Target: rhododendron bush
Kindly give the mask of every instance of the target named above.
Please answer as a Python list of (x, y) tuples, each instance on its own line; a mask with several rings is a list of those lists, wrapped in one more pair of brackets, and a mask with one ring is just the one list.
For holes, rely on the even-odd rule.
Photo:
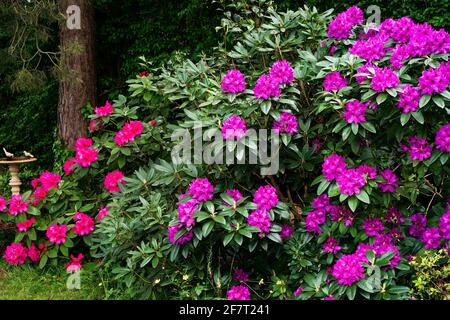
[[(429, 24), (417, 24), (407, 17), (396, 20), (386, 19), (379, 25), (365, 25), (363, 11), (355, 6), (333, 17), (330, 11), (323, 13), (306, 7), (297, 11), (277, 12), (270, 1), (232, 4), (217, 30), (225, 35), (213, 55), (194, 62), (178, 54), (163, 67), (153, 68), (143, 57), (142, 67), (148, 69), (129, 81), (129, 93), (93, 109), (89, 119), (90, 137), (79, 137), (74, 154), (58, 173), (45, 172), (33, 181), (32, 190), (8, 199), (0, 198), (1, 220), (17, 225), (15, 242), (5, 245), (4, 258), (10, 265), (59, 263), (72, 271), (91, 261), (97, 261), (97, 271), (114, 273), (117, 287), (134, 297), (147, 298), (302, 299), (407, 299), (412, 297), (410, 289), (416, 276), (409, 263), (429, 250), (448, 253), (450, 234), (449, 174), (450, 130), (449, 116), (450, 86), (450, 37), (445, 30), (434, 30)], [(172, 161), (172, 152), (183, 143), (180, 131), (187, 128), (191, 132), (200, 127), (207, 139), (215, 128), (226, 145), (204, 139), (203, 149), (213, 146), (214, 152), (234, 151), (241, 140), (251, 150), (257, 149), (257, 142), (248, 138), (251, 130), (268, 129), (280, 136), (278, 146), (275, 135), (266, 136), (278, 162), (278, 171), (267, 175), (262, 173), (263, 163), (205, 163), (198, 158), (184, 164)]]

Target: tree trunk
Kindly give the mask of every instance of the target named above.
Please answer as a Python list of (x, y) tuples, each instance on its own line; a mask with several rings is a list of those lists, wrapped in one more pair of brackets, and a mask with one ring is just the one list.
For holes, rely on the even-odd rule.
[[(76, 139), (87, 135), (87, 126), (83, 121), (81, 110), (89, 101), (95, 107), (96, 91), (95, 50), (95, 37), (94, 10), (91, 0), (57, 0), (59, 5), (60, 12), (68, 18), (69, 22), (64, 21), (61, 25), (60, 30), (61, 60), (61, 64), (62, 70), (59, 91), (58, 118), (58, 135), (63, 145), (70, 148), (74, 148)], [(68, 10), (69, 7), (76, 9), (72, 10)]]

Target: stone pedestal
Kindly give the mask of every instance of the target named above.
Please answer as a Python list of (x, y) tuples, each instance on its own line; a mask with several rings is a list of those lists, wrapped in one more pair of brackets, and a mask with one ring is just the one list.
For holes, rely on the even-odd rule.
[(20, 194), (20, 187), (22, 183), (21, 182), (19, 176), (19, 165), (17, 164), (10, 164), (9, 167), (11, 177), (9, 185), (11, 186), (12, 195), (13, 194)]

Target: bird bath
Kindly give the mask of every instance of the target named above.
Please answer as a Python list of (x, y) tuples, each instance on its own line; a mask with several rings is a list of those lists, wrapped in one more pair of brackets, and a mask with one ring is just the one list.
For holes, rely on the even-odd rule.
[(11, 176), (10, 182), (9, 184), (11, 187), (12, 194), (20, 194), (20, 188), (21, 182), (19, 176), (19, 168), (20, 164), (28, 163), (36, 161), (37, 159), (33, 157), (16, 157), (12, 158), (0, 158), (0, 165), (3, 164), (8, 165), (9, 167), (10, 172)]

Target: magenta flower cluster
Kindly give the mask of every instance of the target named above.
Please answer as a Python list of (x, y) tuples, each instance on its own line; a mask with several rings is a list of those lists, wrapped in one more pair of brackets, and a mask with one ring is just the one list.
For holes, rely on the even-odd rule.
[(408, 146), (401, 145), (401, 146), (404, 151), (409, 153), (411, 160), (415, 160), (422, 161), (427, 159), (431, 156), (432, 150), (432, 146), (428, 144), (427, 140), (423, 138), (419, 138), (416, 136), (411, 136), (408, 140), (409, 144), (409, 148)]
[(236, 139), (238, 140), (245, 136), (246, 132), (247, 134), (247, 129), (245, 121), (240, 117), (236, 115), (231, 116), (225, 120), (222, 126), (222, 136), (225, 140), (229, 140)]
[(267, 100), (272, 97), (279, 97), (281, 94), (280, 84), (290, 84), (294, 79), (294, 71), (292, 67), (288, 61), (284, 60), (279, 60), (274, 63), (271, 67), (269, 74), (264, 74), (259, 77), (257, 81), (253, 90), (254, 96), (258, 99), (262, 99)]
[(224, 76), (221, 83), (221, 87), (224, 92), (229, 93), (233, 93), (235, 94), (240, 93), (244, 91), (246, 87), (246, 83), (244, 74), (239, 70), (235, 69), (230, 69)]
[(350, 101), (345, 104), (345, 111), (343, 114), (344, 119), (348, 123), (357, 123), (355, 124), (366, 122), (366, 118), (365, 118), (368, 106), (370, 102), (363, 103), (356, 99)]
[(332, 91), (336, 91), (341, 89), (347, 86), (348, 85), (348, 81), (337, 71), (336, 71), (326, 75), (324, 81), (323, 85), (324, 87), (324, 91), (328, 91), (328, 92)]
[(269, 185), (264, 185), (266, 186), (260, 186), (256, 191), (254, 195), (253, 202), (257, 205), (259, 209), (267, 210), (267, 211), (271, 209), (277, 205), (278, 203), (278, 197), (277, 192), (275, 188)]
[(399, 93), (399, 101), (397, 105), (397, 108), (401, 110), (403, 113), (416, 112), (419, 107), (420, 98), (421, 96), (419, 90), (409, 84), (406, 85), (402, 87), (402, 92)]
[(255, 210), (251, 213), (248, 215), (248, 219), (247, 220), (249, 225), (252, 226), (256, 227), (261, 230), (261, 234), (268, 233), (270, 230), (272, 224), (268, 213), (265, 209), (260, 208)]
[(345, 11), (337, 15), (330, 23), (328, 28), (327, 33), (330, 38), (341, 39), (346, 39), (350, 36), (352, 28), (356, 25), (361, 24), (363, 20), (363, 13), (361, 9), (356, 6), (353, 6)]
[(378, 68), (375, 70), (375, 74), (373, 78), (372, 77), (371, 88), (374, 90), (378, 92), (384, 92), (386, 89), (398, 87), (399, 83), (399, 79), (397, 73), (396, 75), (395, 71), (387, 67), (382, 67), (384, 68)]
[(249, 290), (247, 286), (243, 285), (236, 285), (238, 286), (233, 286), (228, 290), (227, 295), (228, 300), (251, 300), (251, 295)]
[(298, 121), (296, 117), (290, 113), (286, 112), (284, 112), (280, 114), (280, 121), (274, 121), (273, 128), (273, 130), (279, 133), (286, 133), (290, 135), (292, 135), (297, 132), (298, 132)]
[(440, 151), (449, 153), (450, 151), (450, 124), (445, 124), (436, 132), (435, 141), (436, 148)]

